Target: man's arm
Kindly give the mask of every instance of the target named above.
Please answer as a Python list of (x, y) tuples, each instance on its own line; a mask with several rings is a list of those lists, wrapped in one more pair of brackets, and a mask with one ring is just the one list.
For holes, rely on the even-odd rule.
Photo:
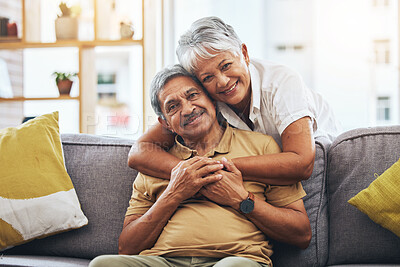
[(123, 229), (119, 238), (119, 254), (135, 255), (146, 249), (151, 248), (155, 243), (169, 219), (176, 210), (181, 202), (195, 195), (203, 186), (219, 181), (223, 175), (213, 173), (223, 168), (222, 164), (216, 165), (208, 165), (208, 158), (195, 157), (186, 161), (182, 161), (171, 171), (171, 179), (167, 187), (151, 208), (142, 216), (138, 215), (132, 215), (125, 218)]
[(310, 243), (312, 235), (309, 219), (305, 210), (302, 198), (284, 207), (276, 207), (259, 198), (255, 197), (254, 209), (251, 213), (244, 215), (250, 220), (266, 235), (275, 240), (297, 246), (302, 249), (306, 249)]
[(119, 254), (133, 255), (137, 255), (143, 250), (151, 248), (155, 243), (167, 222), (179, 205), (181, 203), (175, 198), (171, 197), (171, 194), (166, 193), (160, 196), (160, 197), (155, 203), (143, 216), (139, 215), (133, 215), (125, 217), (123, 229), (119, 238)]
[[(254, 210), (245, 216), (250, 220), (266, 235), (278, 241), (295, 245), (303, 249), (307, 248), (311, 239), (311, 229), (308, 217), (301, 199), (283, 207), (276, 207), (255, 196)], [(225, 165), (226, 171), (218, 171), (217, 173), (223, 174), (223, 178), (219, 182), (205, 186), (200, 192), (209, 199), (221, 205), (227, 205), (239, 211), (240, 203), (249, 195), (243, 185), (241, 174), (232, 162), (225, 159), (221, 162)]]
[(281, 138), (282, 142), (282, 153), (269, 154), (231, 159), (236, 167), (241, 171), (244, 180), (250, 180), (260, 182), (265, 184), (284, 185), (293, 184), (302, 180), (308, 179), (312, 174), (315, 156), (315, 144), (313, 136), (312, 122), (309, 117), (304, 117), (294, 122), (287, 127), (282, 134)]

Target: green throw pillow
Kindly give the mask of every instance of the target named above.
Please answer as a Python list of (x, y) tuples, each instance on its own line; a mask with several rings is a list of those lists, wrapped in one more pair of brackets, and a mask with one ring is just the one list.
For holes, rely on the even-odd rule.
[(369, 185), (370, 186), (360, 192), (348, 201), (352, 205), (359, 209), (362, 212), (368, 215), (371, 220), (389, 230), (400, 237), (400, 160), (395, 163), (381, 175)]
[(0, 251), (29, 241), (33, 239), (81, 227), (87, 224), (88, 220), (83, 213), (71, 180), (65, 167), (58, 123), (58, 112), (54, 112), (33, 119), (17, 127), (12, 127), (0, 130), (0, 243)]

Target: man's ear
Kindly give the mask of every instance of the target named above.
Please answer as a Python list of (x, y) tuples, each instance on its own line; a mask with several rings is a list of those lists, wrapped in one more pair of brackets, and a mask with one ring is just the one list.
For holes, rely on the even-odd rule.
[(242, 53), (244, 57), (246, 64), (249, 65), (249, 61), (250, 63), (248, 52), (247, 47), (243, 42), (242, 47)]
[(174, 133), (174, 131), (170, 125), (169, 125), (168, 121), (160, 117), (158, 117), (158, 120), (161, 125), (165, 128)]

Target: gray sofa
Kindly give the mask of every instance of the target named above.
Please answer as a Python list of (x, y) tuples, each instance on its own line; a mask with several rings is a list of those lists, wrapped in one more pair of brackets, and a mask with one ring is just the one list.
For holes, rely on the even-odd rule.
[[(304, 251), (288, 245), (276, 243), (273, 261), (275, 266), (362, 266), (366, 265), (373, 266), (400, 266), (400, 238), (373, 222), (365, 215), (347, 203), (347, 200), (369, 185), (375, 178), (374, 173), (380, 174), (400, 158), (400, 126), (393, 126), (353, 130), (340, 135), (332, 144), (324, 139), (316, 139), (316, 158), (313, 176), (302, 184), (308, 194), (304, 200), (307, 211), (310, 218), (313, 235), (310, 246)], [(91, 259), (98, 255), (117, 253), (117, 240), (122, 227), (123, 219), (130, 197), (132, 184), (137, 172), (127, 167), (127, 156), (133, 141), (123, 139), (77, 134), (68, 134), (62, 136), (66, 165), (75, 187), (84, 212), (88, 218), (89, 224), (83, 228), (36, 240), (0, 253), (0, 266), (87, 266)]]

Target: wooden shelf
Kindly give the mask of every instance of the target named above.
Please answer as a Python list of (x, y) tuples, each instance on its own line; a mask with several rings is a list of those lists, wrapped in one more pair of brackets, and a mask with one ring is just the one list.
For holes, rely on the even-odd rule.
[(0, 38), (0, 49), (8, 49), (12, 50), (14, 49), (37, 48), (46, 48), (69, 47), (78, 47), (87, 48), (99, 46), (129, 46), (136, 45), (143, 46), (143, 40), (124, 39), (120, 40), (96, 40), (90, 41), (68, 40), (59, 41), (52, 43), (31, 42), (15, 41), (18, 40), (14, 38), (8, 41), (4, 41)]
[[(134, 49), (128, 52), (137, 55), (137, 59), (142, 62), (142, 91), (144, 104), (145, 78), (145, 49), (144, 45), (145, 33), (144, 21), (145, 0), (127, 0), (121, 1), (121, 6), (131, 6), (136, 8), (128, 12), (128, 17), (136, 27), (141, 27), (131, 39), (110, 39), (119, 37), (118, 28), (109, 25), (126, 16), (125, 12), (115, 11), (115, 17), (109, 16), (109, 10), (102, 5), (98, 5), (98, 0), (82, 1), (82, 23), (79, 27), (87, 34), (79, 35), (81, 39), (61, 40), (56, 40), (53, 28), (48, 25), (56, 14), (56, 10), (41, 13), (42, 5), (46, 4), (46, 0), (16, 0), (12, 1), (6, 0), (0, 0), (0, 7), (6, 6), (12, 20), (16, 21), (22, 38), (5, 36), (0, 38), (0, 52), (4, 52), (6, 64), (16, 64), (14, 57), (18, 58), (18, 65), (10, 68), (19, 75), (12, 76), (17, 89), (13, 88), (15, 97), (9, 98), (0, 98), (0, 103), (7, 107), (0, 117), (7, 112), (13, 112), (14, 106), (23, 114), (26, 107), (18, 104), (28, 101), (67, 101), (73, 104), (78, 103), (79, 107), (74, 107), (79, 112), (79, 132), (94, 133), (95, 128), (87, 118), (96, 114), (97, 90), (97, 81), (96, 58), (99, 54), (95, 47), (118, 47), (141, 48), (141, 53)], [(68, 95), (57, 96), (56, 91), (46, 90), (53, 93), (48, 95), (44, 91), (38, 91), (39, 97), (24, 97), (29, 94), (23, 78), (25, 72), (36, 74), (36, 70), (31, 70), (23, 67), (23, 60), (32, 54), (22, 52), (26, 49), (37, 49), (34, 54), (43, 48), (50, 50), (54, 47), (54, 54), (63, 52), (61, 48), (74, 48), (72, 61), (77, 63), (77, 66), (72, 68), (78, 73), (79, 82), (77, 96), (72, 97)], [(143, 130), (144, 128), (145, 110), (143, 106)], [(47, 102), (42, 105), (52, 106), (53, 102)], [(135, 63), (128, 66), (138, 68)], [(136, 60), (132, 57), (127, 60)], [(57, 5), (52, 5), (52, 10)], [(11, 15), (14, 11), (16, 15)], [(51, 34), (41, 34), (46, 32)], [(21, 4), (13, 4), (18, 2)]]
[(0, 98), (0, 102), (6, 102), (25, 101), (41, 101), (46, 100), (44, 101), (51, 100), (80, 100), (79, 96), (77, 97), (73, 97), (65, 95), (62, 95), (58, 97), (22, 97), (4, 98)]
[(10, 43), (19, 43), (23, 40), (19, 38), (14, 36), (1, 36), (0, 39), (0, 43), (6, 42), (8, 43), (12, 42)]

